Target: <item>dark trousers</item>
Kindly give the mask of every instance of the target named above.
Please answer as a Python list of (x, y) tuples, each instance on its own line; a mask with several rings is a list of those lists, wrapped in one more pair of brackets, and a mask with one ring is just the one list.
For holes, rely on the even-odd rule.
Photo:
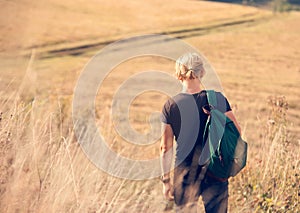
[(202, 181), (187, 182), (183, 181), (174, 185), (174, 195), (176, 207), (176, 212), (192, 213), (197, 212), (197, 203), (200, 196), (201, 196), (203, 201), (206, 213), (226, 213), (228, 206), (228, 181), (222, 182), (211, 177), (206, 175)]

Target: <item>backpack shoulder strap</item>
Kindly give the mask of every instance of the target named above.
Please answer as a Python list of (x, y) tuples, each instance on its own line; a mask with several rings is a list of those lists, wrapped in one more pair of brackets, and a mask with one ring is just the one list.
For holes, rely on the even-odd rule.
[[(217, 107), (217, 101), (216, 94), (214, 90), (207, 90), (207, 94), (208, 104), (212, 106), (213, 106), (211, 113), (206, 123), (204, 132), (208, 131), (208, 140), (210, 156), (210, 159), (213, 160), (213, 156), (215, 156), (215, 151), (218, 151), (220, 154), (220, 148), (222, 136), (223, 136), (226, 122), (226, 117), (223, 113), (216, 109)], [(204, 138), (205, 134), (204, 134), (203, 139), (204, 141)], [(212, 131), (214, 132), (212, 134), (211, 130)]]
[(208, 104), (211, 105), (216, 108), (217, 106), (217, 101), (216, 94), (214, 90), (207, 90), (206, 93), (207, 91), (206, 95), (207, 93)]

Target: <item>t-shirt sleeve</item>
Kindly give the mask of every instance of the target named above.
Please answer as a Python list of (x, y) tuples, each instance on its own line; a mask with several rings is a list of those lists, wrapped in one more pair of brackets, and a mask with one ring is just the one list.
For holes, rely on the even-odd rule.
[(224, 113), (232, 110), (230, 105), (227, 99), (222, 93), (218, 92), (216, 94), (217, 98), (216, 96), (217, 100), (217, 109)]
[(165, 123), (166, 124), (171, 124), (170, 119), (170, 101), (168, 100), (164, 105), (162, 109), (161, 118), (161, 122)]

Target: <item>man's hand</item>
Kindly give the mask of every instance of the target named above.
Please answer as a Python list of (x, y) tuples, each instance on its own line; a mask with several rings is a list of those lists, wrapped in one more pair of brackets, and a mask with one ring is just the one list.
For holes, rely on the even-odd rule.
[(174, 200), (174, 195), (173, 188), (170, 182), (168, 183), (164, 183), (163, 186), (163, 194), (166, 200), (170, 201)]

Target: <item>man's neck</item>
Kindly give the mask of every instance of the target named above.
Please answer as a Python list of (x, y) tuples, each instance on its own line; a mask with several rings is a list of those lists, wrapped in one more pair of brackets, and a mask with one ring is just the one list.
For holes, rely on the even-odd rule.
[(201, 84), (199, 80), (197, 79), (193, 79), (191, 80), (185, 80), (182, 82), (183, 88), (182, 92), (192, 94), (199, 93), (201, 90)]

